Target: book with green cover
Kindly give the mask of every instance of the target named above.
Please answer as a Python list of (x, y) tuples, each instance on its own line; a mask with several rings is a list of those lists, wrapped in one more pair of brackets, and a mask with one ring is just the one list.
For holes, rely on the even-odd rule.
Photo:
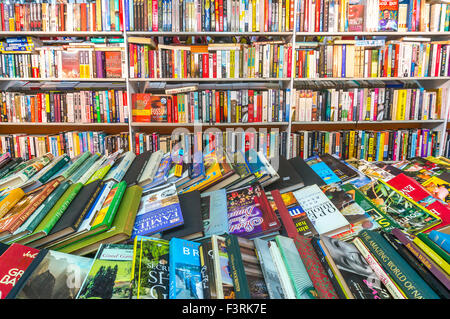
[(440, 299), (440, 298), (406, 261), (402, 258), (390, 244), (389, 242), (378, 233), (370, 230), (364, 230), (359, 233), (359, 237), (377, 260), (385, 271), (393, 279), (400, 289), (404, 292), (408, 299)]
[(432, 240), (429, 238), (429, 234), (422, 233), (418, 233), (417, 236), (421, 241), (431, 249), (438, 255), (448, 263), (450, 263), (450, 255)]
[(67, 170), (66, 170), (60, 175), (62, 176), (66, 179), (68, 179), (71, 175), (77, 171), (80, 166), (84, 163), (84, 161), (88, 159), (92, 154), (90, 151), (86, 151), (81, 155), (69, 166)]
[(56, 203), (32, 233), (27, 237), (20, 240), (19, 243), (32, 247), (33, 247), (33, 241), (41, 238), (47, 235), (62, 215), (67, 208), (71, 202), (82, 188), (83, 184), (78, 183), (70, 185), (66, 191)]
[(122, 152), (122, 150), (120, 150), (110, 155), (101, 165), (95, 172), (88, 180), (85, 184), (88, 184), (98, 179), (103, 179), (109, 171), (118, 157)]
[(78, 169), (78, 170), (71, 175), (69, 179), (72, 183), (80, 182), (81, 177), (89, 170), (100, 157), (100, 153), (95, 153), (90, 157), (82, 163), (82, 164)]
[(70, 162), (70, 157), (66, 154), (62, 155), (53, 166), (38, 179), (38, 181), (42, 183), (46, 183), (48, 181), (59, 171), (68, 163)]
[(110, 228), (97, 228), (95, 234), (83, 234), (76, 238), (73, 242), (64, 244), (60, 247), (50, 247), (50, 249), (55, 249), (62, 252), (73, 253), (80, 255), (84, 255), (96, 251), (102, 242), (114, 243), (128, 239), (131, 235), (143, 190), (141, 186), (135, 185), (126, 189), (119, 207)]

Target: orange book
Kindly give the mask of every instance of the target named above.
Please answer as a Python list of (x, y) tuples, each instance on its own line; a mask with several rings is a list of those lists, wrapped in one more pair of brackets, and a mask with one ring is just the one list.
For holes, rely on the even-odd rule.
[(18, 201), (22, 199), (22, 198), (25, 194), (23, 190), (20, 188), (16, 188), (12, 190), (0, 201), (0, 218), (1, 218), (6, 215), (11, 208), (15, 206)]

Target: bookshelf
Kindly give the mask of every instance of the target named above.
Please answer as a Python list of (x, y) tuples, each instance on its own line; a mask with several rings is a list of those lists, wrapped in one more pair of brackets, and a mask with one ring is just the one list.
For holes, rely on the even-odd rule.
[[(19, 133), (36, 134), (55, 133), (61, 130), (103, 131), (109, 133), (129, 132), (130, 148), (134, 149), (134, 133), (139, 132), (169, 132), (174, 128), (181, 127), (192, 131), (198, 123), (137, 123), (132, 121), (132, 94), (147, 92), (163, 93), (165, 85), (194, 83), (201, 87), (218, 85), (222, 88), (238, 88), (247, 84), (259, 84), (263, 87), (269, 83), (280, 89), (288, 89), (291, 93), (295, 89), (312, 89), (332, 87), (347, 88), (384, 85), (389, 82), (399, 82), (408, 85), (414, 84), (426, 89), (445, 88), (450, 90), (450, 76), (410, 77), (347, 77), (297, 78), (293, 71), (290, 77), (212, 78), (135, 78), (130, 75), (129, 46), (129, 37), (180, 39), (186, 39), (190, 37), (208, 37), (212, 39), (265, 37), (270, 39), (281, 40), (295, 48), (297, 42), (312, 38), (346, 39), (350, 37), (384, 39), (393, 41), (406, 37), (424, 37), (440, 41), (450, 40), (450, 31), (410, 31), (406, 32), (336, 31), (325, 32), (307, 31), (297, 31), (295, 17), (300, 16), (299, 7), (299, 0), (294, 0), (292, 5), (294, 25), (291, 31), (271, 31), (267, 32), (257, 31), (203, 31), (199, 32), (189, 31), (131, 31), (126, 28), (127, 15), (124, 9), (122, 13), (124, 31), (0, 31), (0, 38), (23, 36), (30, 36), (38, 38), (64, 37), (97, 38), (112, 38), (123, 39), (126, 70), (121, 78), (0, 78), (0, 88), (10, 81), (34, 83), (73, 83), (74, 88), (78, 82), (83, 88), (91, 85), (97, 89), (106, 89), (113, 84), (121, 85), (127, 93), (128, 123), (14, 123), (4, 122), (0, 123), (0, 134)], [(274, 128), (287, 133), (286, 150), (291, 148), (291, 133), (298, 130), (322, 130), (327, 131), (339, 129), (392, 129), (427, 128), (440, 132), (442, 142), (439, 146), (439, 154), (443, 154), (448, 122), (446, 115), (441, 119), (419, 120), (342, 121), (296, 121), (289, 116), (289, 121), (271, 122), (225, 123), (201, 123), (202, 128), (216, 127), (223, 131), (228, 127), (233, 128), (241, 127), (245, 130), (253, 126), (258, 129), (264, 127), (269, 129)], [(450, 99), (447, 92), (447, 98), (443, 98), (443, 114), (447, 114), (450, 107)], [(291, 94), (289, 104), (293, 105), (295, 97)], [(295, 54), (292, 54), (292, 65), (295, 65)]]

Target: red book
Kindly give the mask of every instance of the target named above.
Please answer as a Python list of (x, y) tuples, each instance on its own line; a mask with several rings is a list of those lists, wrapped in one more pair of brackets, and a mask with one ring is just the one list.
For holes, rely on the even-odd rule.
[(209, 55), (207, 53), (203, 53), (205, 54), (202, 54), (202, 77), (205, 78), (209, 78), (209, 65), (208, 61), (209, 59)]
[(212, 55), (213, 65), (213, 78), (217, 78), (217, 54), (215, 51)]
[(262, 122), (262, 94), (258, 94), (258, 98), (257, 111), (258, 111), (257, 120), (258, 122)]
[(40, 251), (37, 249), (25, 246), (15, 243), (13, 243), (0, 257), (0, 299), (4, 299), (10, 291), (15, 285), (36, 256)]
[(216, 112), (215, 117), (215, 121), (216, 123), (220, 123), (220, 113), (221, 115), (220, 106), (220, 93), (219, 91), (215, 91), (214, 93), (215, 103), (216, 110), (214, 111)]
[(423, 207), (427, 209), (433, 213), (441, 218), (442, 222), (439, 224), (431, 228), (424, 231), (424, 232), (428, 232), (432, 230), (437, 230), (450, 224), (450, 209), (448, 204), (444, 203), (440, 200), (427, 191), (421, 184), (414, 179), (402, 173), (393, 178), (387, 182), (388, 184), (406, 196), (410, 198)]
[(159, 31), (158, 30), (158, 0), (152, 0), (152, 30), (155, 32)]
[(320, 0), (317, 0), (315, 6), (315, 32), (320, 32), (320, 24), (321, 12)]
[(148, 55), (149, 65), (149, 76), (150, 78), (154, 78), (155, 76), (155, 71), (153, 65), (154, 67), (154, 51), (149, 51), (149, 57)]
[(6, 31), (5, 27), (4, 14), (4, 4), (2, 3), (0, 3), (1, 20), (0, 22), (1, 24), (1, 31)]
[(399, 48), (400, 50), (399, 44), (395, 44), (395, 66), (390, 66), (393, 67), (394, 67), (394, 77), (398, 77), (398, 68)]
[(91, 14), (93, 19), (92, 23), (91, 30), (88, 31), (97, 31), (97, 27), (96, 14), (96, 4), (97, 3), (93, 2), (91, 4), (91, 10), (90, 14)]
[(248, 122), (255, 122), (254, 119), (254, 91), (252, 90), (248, 90)]
[[(268, 18), (269, 10), (267, 9), (265, 9), (264, 16), (264, 32), (269, 32), (269, 16)], [(265, 0), (265, 7), (263, 8), (268, 8), (269, 6), (269, 0)]]
[(441, 44), (437, 44), (435, 47), (436, 49), (436, 61), (435, 65), (434, 76), (438, 76), (440, 75), (441, 59)]
[(174, 122), (177, 123), (178, 123), (178, 97), (179, 96), (175, 95), (173, 97), (173, 108)]
[(292, 69), (292, 48), (290, 45), (288, 48), (288, 53), (287, 57), (288, 55), (287, 68), (287, 77), (289, 78), (291, 77)]
[(105, 51), (105, 54), (106, 78), (121, 78), (122, 76), (122, 52), (120, 51)]
[(122, 31), (124, 30), (123, 15), (123, 2), (121, 1), (119, 1), (119, 10), (118, 8), (119, 14), (119, 23), (120, 29), (118, 30)]
[(135, 133), (135, 151), (136, 155), (139, 155), (140, 153), (139, 148), (140, 150), (139, 145), (139, 133)]
[[(219, 30), (217, 31), (223, 32), (224, 28), (223, 10), (223, 0), (215, 0), (218, 1), (219, 9)], [(251, 31), (253, 30), (248, 30)]]
[(83, 31), (87, 31), (87, 4), (85, 3), (81, 3), (80, 6), (80, 30)]

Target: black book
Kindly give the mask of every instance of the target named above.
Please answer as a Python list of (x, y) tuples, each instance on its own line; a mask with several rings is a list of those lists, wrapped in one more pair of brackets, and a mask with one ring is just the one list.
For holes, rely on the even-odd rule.
[(56, 223), (48, 235), (33, 242), (33, 247), (47, 247), (54, 244), (61, 239), (76, 232), (81, 223), (98, 196), (103, 186), (103, 180), (100, 179), (83, 186), (76, 196), (71, 202), (64, 213)]
[(298, 189), (304, 186), (303, 178), (300, 175), (294, 168), (291, 164), (285, 157), (280, 155), (278, 158), (278, 168), (277, 172), (280, 177), (279, 179), (263, 188), (266, 191), (270, 191), (278, 189), (282, 192), (287, 192)]
[(145, 151), (145, 152), (136, 156), (131, 165), (125, 174), (122, 180), (125, 181), (128, 187), (131, 186), (136, 185), (152, 153), (151, 151)]
[(344, 182), (358, 176), (357, 172), (338, 159), (327, 153), (326, 154), (320, 155), (320, 159)]
[(300, 176), (303, 180), (304, 186), (309, 186), (315, 184), (319, 186), (325, 185), (325, 182), (314, 171), (302, 158), (298, 157), (295, 157), (288, 160), (291, 165)]
[(191, 240), (205, 236), (204, 235), (203, 221), (201, 214), (201, 197), (199, 191), (193, 191), (178, 195), (179, 199), (180, 206), (184, 220), (184, 224), (161, 233), (161, 239), (169, 240), (174, 237), (178, 238), (182, 238), (187, 240)]
[(9, 247), (9, 245), (4, 243), (0, 243), (0, 257)]

